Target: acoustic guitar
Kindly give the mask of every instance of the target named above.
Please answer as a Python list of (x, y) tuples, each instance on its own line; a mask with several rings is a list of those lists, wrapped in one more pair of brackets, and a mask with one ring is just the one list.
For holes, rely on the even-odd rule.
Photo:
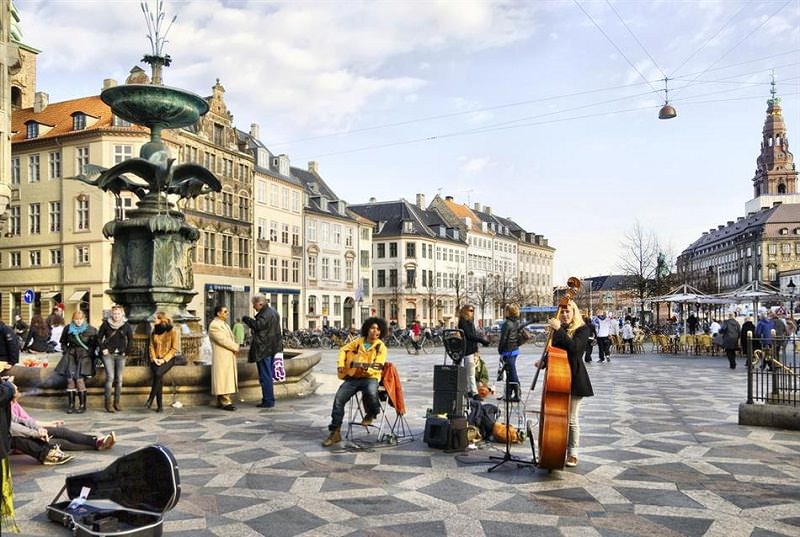
[(370, 377), (370, 370), (377, 370), (379, 371), (383, 369), (383, 364), (371, 362), (360, 361), (361, 357), (357, 351), (346, 351), (344, 363), (344, 367), (337, 371), (337, 375), (340, 380), (344, 380), (348, 378), (365, 378)]

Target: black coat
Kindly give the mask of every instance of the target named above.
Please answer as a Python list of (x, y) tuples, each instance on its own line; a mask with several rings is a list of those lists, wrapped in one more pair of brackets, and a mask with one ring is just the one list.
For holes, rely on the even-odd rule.
[[(751, 332), (755, 337), (755, 332), (756, 328), (754, 323), (751, 321), (746, 321), (742, 324), (740, 336), (741, 340), (741, 345), (742, 353), (745, 354), (748, 352), (748, 332)], [(753, 350), (757, 350), (761, 349), (761, 343), (760, 339), (753, 339), (752, 342)]]
[(735, 350), (739, 347), (740, 327), (737, 321), (730, 318), (725, 320), (720, 329), (719, 333), (722, 338), (721, 346), (727, 350)]
[(280, 317), (276, 310), (266, 305), (252, 318), (246, 316), (241, 319), (252, 330), (252, 341), (248, 356), (248, 362), (253, 363), (268, 357), (272, 357), (283, 350), (282, 332), (280, 324)]
[(127, 321), (119, 328), (115, 330), (106, 320), (102, 323), (98, 332), (98, 345), (101, 351), (108, 350), (110, 354), (130, 355), (133, 341), (133, 332), (130, 325)]
[(501, 354), (508, 352), (512, 352), (520, 347), (519, 325), (519, 321), (517, 317), (508, 317), (503, 325), (497, 351)]
[(568, 359), (570, 365), (572, 378), (571, 389), (571, 395), (585, 397), (594, 395), (593, 390), (583, 358), (590, 331), (589, 326), (583, 325), (577, 329), (571, 338), (567, 333), (566, 328), (562, 327), (554, 333), (551, 345), (567, 351)]
[(55, 372), (67, 377), (71, 377), (76, 375), (86, 377), (94, 376), (95, 372), (95, 353), (97, 342), (97, 329), (90, 325), (79, 335), (70, 334), (69, 331), (70, 324), (64, 327), (60, 341), (63, 353), (63, 356), (56, 367)]
[(15, 332), (1, 321), (0, 322), (0, 361), (5, 361), (13, 365), (18, 363), (20, 350), (18, 337)]
[(465, 338), (465, 351), (464, 355), (467, 356), (477, 353), (477, 344), (481, 343), (488, 346), (489, 341), (482, 337), (476, 330), (473, 322), (465, 319), (460, 319), (458, 323), (458, 328), (464, 332)]
[(11, 416), (11, 403), (16, 392), (13, 384), (4, 380), (0, 380), (0, 458), (4, 458), (9, 455), (11, 448), (11, 436), (10, 432)]

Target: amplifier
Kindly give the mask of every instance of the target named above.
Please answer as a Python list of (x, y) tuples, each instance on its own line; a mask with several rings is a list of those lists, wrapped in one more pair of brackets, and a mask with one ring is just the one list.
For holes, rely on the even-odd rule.
[(435, 392), (441, 391), (462, 392), (466, 390), (466, 368), (455, 365), (436, 365), (434, 368), (434, 380), (433, 387)]
[(447, 449), (450, 441), (450, 424), (448, 419), (434, 416), (429, 416), (426, 420), (424, 434), (424, 441), (430, 448)]
[(433, 402), (433, 414), (445, 414), (448, 416), (464, 416), (464, 391), (435, 391)]

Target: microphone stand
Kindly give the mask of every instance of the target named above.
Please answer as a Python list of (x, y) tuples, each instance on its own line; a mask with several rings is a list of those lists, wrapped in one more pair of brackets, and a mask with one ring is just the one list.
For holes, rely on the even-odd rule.
[[(509, 368), (506, 360), (502, 359), (503, 366), (501, 371), (505, 374), (505, 419), (506, 429), (505, 452), (502, 457), (494, 456), (490, 456), (489, 459), (500, 461), (488, 469), (489, 473), (506, 463), (512, 462), (517, 464), (517, 468), (525, 466), (536, 467), (535, 454), (533, 460), (524, 460), (512, 456), (510, 449), (509, 414), (510, 410), (510, 394), (509, 389), (510, 385), (508, 372)], [(539, 375), (537, 370), (536, 376)], [(534, 383), (537, 381), (534, 378)], [(519, 383), (516, 384), (519, 388)]]

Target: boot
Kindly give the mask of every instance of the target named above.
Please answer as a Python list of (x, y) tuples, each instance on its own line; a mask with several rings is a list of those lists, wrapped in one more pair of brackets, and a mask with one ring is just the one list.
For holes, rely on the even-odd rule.
[(155, 394), (151, 391), (150, 395), (149, 396), (145, 405), (146, 408), (150, 409), (152, 406), (153, 402), (155, 398)]
[(323, 441), (322, 446), (325, 447), (329, 447), (335, 444), (340, 442), (341, 440), (340, 428), (336, 428), (330, 432), (329, 436)]
[(160, 412), (159, 413), (163, 412), (163, 397), (161, 393), (158, 393), (156, 397), (157, 407), (156, 412)]
[(114, 394), (113, 407), (116, 412), (122, 411), (120, 404), (120, 392), (118, 389)]
[(68, 391), (68, 406), (66, 412), (67, 414), (71, 414), (75, 412), (76, 392), (74, 391)]
[(79, 408), (77, 409), (77, 413), (81, 414), (85, 412), (86, 410), (86, 406), (87, 392), (85, 391), (80, 391), (78, 393), (80, 404)]
[(115, 412), (114, 408), (112, 408), (111, 398), (109, 397), (105, 397), (104, 400), (104, 404), (106, 412), (110, 413), (114, 413)]

